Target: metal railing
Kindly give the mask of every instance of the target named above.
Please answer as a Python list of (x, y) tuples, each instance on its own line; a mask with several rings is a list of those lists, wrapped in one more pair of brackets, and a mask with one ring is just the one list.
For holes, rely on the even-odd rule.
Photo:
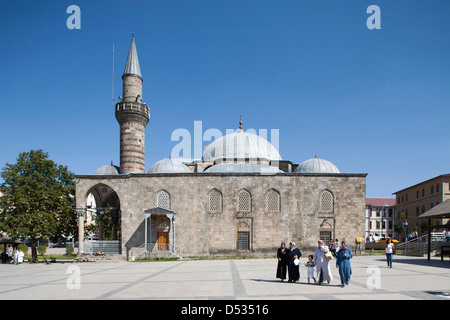
[(155, 253), (155, 252), (168, 253), (174, 253), (175, 251), (175, 246), (172, 244), (151, 243), (150, 243), (143, 243), (143, 244), (138, 247), (138, 248), (142, 248), (146, 249), (146, 252)]
[(111, 254), (121, 254), (121, 241), (119, 240), (111, 240), (107, 241), (95, 240), (85, 240), (84, 243), (84, 253), (89, 253), (96, 254), (94, 253)]
[[(414, 255), (418, 255), (420, 256), (426, 254), (428, 250), (428, 235), (423, 235), (423, 236), (406, 241), (402, 243), (396, 244), (396, 248), (399, 253), (402, 252), (406, 254)], [(430, 248), (431, 252), (436, 250), (440, 250), (441, 247), (445, 240), (442, 232), (431, 233), (431, 241)]]

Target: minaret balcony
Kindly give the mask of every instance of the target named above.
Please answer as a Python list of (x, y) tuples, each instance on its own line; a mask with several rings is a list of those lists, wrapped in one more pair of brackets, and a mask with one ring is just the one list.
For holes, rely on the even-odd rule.
[(131, 121), (143, 121), (145, 126), (150, 118), (150, 111), (146, 104), (141, 103), (137, 102), (125, 102), (123, 101), (116, 104), (115, 108), (115, 112), (116, 118), (121, 126), (123, 122)]

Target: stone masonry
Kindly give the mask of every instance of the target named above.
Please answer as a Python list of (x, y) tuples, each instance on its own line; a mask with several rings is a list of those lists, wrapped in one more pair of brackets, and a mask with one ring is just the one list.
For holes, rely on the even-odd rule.
[[(229, 174), (188, 173), (186, 174), (136, 174), (109, 176), (77, 176), (77, 207), (84, 207), (86, 197), (94, 187), (101, 185), (115, 192), (120, 203), (122, 252), (123, 258), (127, 259), (130, 251), (140, 252), (145, 240), (145, 211), (157, 207), (157, 194), (163, 190), (170, 195), (170, 209), (176, 212), (173, 225), (165, 217), (152, 216), (152, 239), (147, 239), (152, 243), (157, 243), (157, 230), (169, 231), (173, 227), (174, 238), (169, 240), (174, 247), (174, 253), (183, 256), (227, 255), (248, 254), (274, 254), (282, 241), (295, 241), (302, 250), (312, 250), (316, 247), (321, 231), (329, 231), (334, 238), (345, 239), (353, 246), (356, 238), (364, 236), (365, 182), (366, 174), (329, 174), (323, 175), (313, 174), (303, 175), (292, 173), (285, 173), (273, 175), (245, 174)], [(241, 213), (238, 208), (238, 194), (243, 188), (251, 194), (251, 211)], [(222, 209), (218, 212), (209, 212), (209, 194), (210, 190), (218, 190), (222, 196)], [(271, 189), (279, 194), (280, 208), (279, 212), (268, 212), (266, 205), (266, 195)], [(331, 212), (322, 212), (320, 208), (320, 196), (323, 191), (331, 192), (333, 199), (333, 207)], [(249, 250), (239, 250), (237, 243), (240, 229), (249, 232)], [(162, 230), (158, 221), (163, 223)]]

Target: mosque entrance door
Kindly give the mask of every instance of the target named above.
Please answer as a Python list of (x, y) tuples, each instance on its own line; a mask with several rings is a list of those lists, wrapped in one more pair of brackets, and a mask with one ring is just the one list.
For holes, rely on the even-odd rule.
[(159, 251), (161, 251), (168, 250), (169, 238), (169, 232), (158, 232), (157, 235), (157, 246)]

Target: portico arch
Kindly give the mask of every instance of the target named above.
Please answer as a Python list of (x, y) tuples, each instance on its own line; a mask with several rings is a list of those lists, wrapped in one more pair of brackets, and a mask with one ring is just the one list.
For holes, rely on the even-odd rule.
[[(84, 246), (85, 234), (89, 232), (88, 237), (92, 240), (112, 240), (119, 241), (117, 248), (121, 248), (120, 242), (121, 238), (121, 215), (120, 200), (118, 195), (114, 189), (106, 184), (102, 183), (97, 183), (88, 188), (84, 194), (84, 198), (78, 203), (77, 211), (79, 219), (79, 248), (80, 252), (84, 252)], [(89, 223), (85, 226), (85, 222)]]

